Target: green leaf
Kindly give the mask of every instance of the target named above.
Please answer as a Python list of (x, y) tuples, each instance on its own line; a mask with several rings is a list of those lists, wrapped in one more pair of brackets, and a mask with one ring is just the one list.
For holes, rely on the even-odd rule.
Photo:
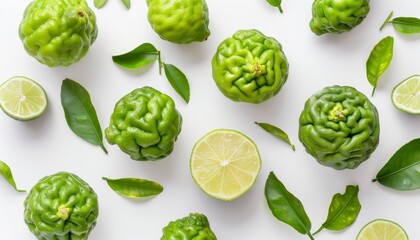
[(255, 124), (259, 125), (261, 127), (266, 131), (279, 139), (284, 141), (290, 145), (293, 151), (295, 151), (295, 147), (291, 142), (288, 136), (284, 131), (277, 127), (273, 125), (266, 123), (255, 122)]
[(99, 9), (100, 8), (104, 6), (107, 1), (108, 0), (94, 0), (94, 6)]
[(398, 190), (405, 191), (412, 190), (420, 188), (420, 172), (417, 170), (420, 169), (420, 138), (411, 141), (402, 146), (389, 160), (377, 174), (375, 179), (371, 180), (374, 182), (378, 181), (382, 185)]
[(299, 199), (298, 199), (291, 193), (290, 193), (275, 175), (273, 172), (270, 172), (265, 185), (265, 196), (269, 207), (275, 217), (279, 220), (289, 225), (299, 232), (299, 233), (308, 235), (310, 239), (314, 239), (310, 232), (311, 228), (311, 222), (305, 211), (303, 206)]
[(163, 187), (159, 184), (155, 182), (143, 179), (131, 178), (110, 179), (105, 177), (101, 178), (106, 181), (111, 189), (117, 193), (123, 196), (133, 198), (140, 198), (152, 196), (157, 195), (163, 191)]
[(129, 69), (136, 69), (144, 67), (150, 64), (155, 61), (160, 53), (159, 52), (152, 44), (148, 43), (143, 43), (134, 49), (126, 53), (120, 55), (114, 56), (112, 58), (114, 62), (115, 63), (120, 66)]
[(102, 132), (97, 116), (96, 111), (91, 101), (90, 96), (86, 89), (78, 83), (70, 79), (66, 79), (62, 81), (61, 92), (61, 101), (67, 123), (70, 128), (76, 135), (89, 142), (93, 144), (98, 145), (102, 148), (105, 153), (108, 153), (103, 144), (103, 139)]
[(163, 63), (165, 74), (168, 80), (177, 93), (188, 103), (190, 99), (190, 90), (188, 80), (184, 73), (178, 69), (178, 68), (171, 64), (167, 64)]
[(392, 36), (388, 36), (384, 38), (378, 43), (377, 43), (371, 52), (369, 57), (366, 63), (366, 67), (367, 77), (370, 84), (374, 87), (372, 93), (372, 97), (376, 88), (378, 79), (384, 72), (390, 64), (393, 56), (393, 50), (394, 40)]
[(282, 0), (266, 0), (271, 6), (276, 7), (279, 9), (280, 13), (283, 13), (283, 11), (281, 7)]
[(121, 0), (123, 4), (124, 4), (127, 9), (130, 9), (131, 5), (131, 1), (129, 0)]
[(343, 195), (338, 193), (333, 196), (329, 209), (328, 216), (326, 220), (322, 225), (314, 234), (314, 235), (318, 233), (323, 229), (334, 230), (338, 231), (343, 229), (351, 225), (356, 219), (360, 211), (361, 207), (358, 197), (358, 193), (359, 189), (358, 186), (348, 185)]
[(14, 180), (13, 175), (10, 168), (7, 164), (2, 161), (0, 161), (0, 174), (15, 190), (19, 192), (27, 192), (24, 190), (20, 190), (18, 189)]
[(400, 17), (393, 19), (392, 22), (394, 29), (399, 32), (405, 34), (411, 34), (420, 33), (420, 19), (412, 17)]

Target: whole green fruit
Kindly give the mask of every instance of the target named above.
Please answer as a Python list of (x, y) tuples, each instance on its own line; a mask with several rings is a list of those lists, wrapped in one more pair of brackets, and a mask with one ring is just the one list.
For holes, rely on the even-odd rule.
[(110, 119), (109, 127), (105, 131), (105, 136), (110, 144), (117, 144), (123, 152), (128, 153), (133, 160), (156, 160), (164, 158), (173, 151), (175, 141), (181, 130), (182, 122), (181, 114), (176, 110), (174, 101), (167, 95), (151, 87), (143, 87), (134, 90), (120, 99), (116, 104)]
[(155, 32), (163, 39), (174, 43), (185, 44), (193, 42), (200, 42), (204, 41), (209, 37), (210, 33), (208, 25), (209, 25), (209, 17), (208, 8), (205, 0), (147, 0), (148, 10), (148, 21)]
[(368, 14), (370, 9), (369, 4), (369, 0), (314, 0), (312, 7), (312, 18), (310, 22), (310, 29), (317, 35), (321, 35), (327, 33), (341, 33), (346, 32), (351, 30), (362, 22)]
[(19, 27), (19, 35), (25, 49), (28, 53), (42, 63), (52, 67), (60, 65), (67, 66), (79, 61), (87, 52), (91, 45), (95, 42), (98, 33), (95, 14), (88, 5), (85, 0), (35, 0), (27, 6)]
[(251, 103), (259, 103), (265, 101), (274, 96), (278, 93), (288, 78), (289, 66), (281, 45), (277, 40), (271, 37), (267, 37), (257, 30), (252, 29), (250, 30), (239, 30), (230, 38), (225, 39), (218, 47), (216, 52), (212, 60), (212, 72), (213, 78), (218, 88), (225, 96), (234, 101), (241, 101)]
[(315, 158), (320, 164), (337, 169), (354, 169), (370, 157), (378, 145), (380, 129), (378, 112), (375, 106), (371, 103), (367, 97), (352, 87), (346, 86), (330, 86), (319, 91), (310, 97), (306, 102), (299, 119), (299, 131), (298, 135), (307, 152)]
[(187, 216), (170, 222), (162, 229), (163, 235), (159, 240), (218, 240), (210, 227), (209, 221), (205, 215), (198, 213), (191, 213)]
[(93, 189), (85, 182), (80, 178), (74, 174), (66, 172), (61, 172), (45, 177), (38, 181), (30, 191), (24, 202), (24, 219), (31, 232), (40, 240), (56, 240), (60, 239), (73, 240), (84, 240), (88, 239), (90, 233), (95, 226), (99, 210), (97, 196)]

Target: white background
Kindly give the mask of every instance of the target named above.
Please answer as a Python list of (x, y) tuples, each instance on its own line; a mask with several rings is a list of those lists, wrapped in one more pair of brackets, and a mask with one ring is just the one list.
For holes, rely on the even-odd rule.
[[(406, 36), (399, 34), (389, 25), (380, 33), (378, 28), (392, 9), (395, 16), (420, 16), (420, 0), (372, 0), (370, 13), (361, 25), (346, 34), (317, 36), (311, 32), (308, 25), (311, 17), (311, 0), (283, 0), (283, 15), (263, 0), (208, 0), (211, 34), (206, 42), (186, 45), (178, 45), (161, 40), (152, 30), (147, 20), (147, 6), (145, 1), (132, 1), (132, 8), (128, 11), (119, 0), (109, 0), (106, 6), (98, 10), (93, 7), (93, 1), (88, 1), (96, 13), (99, 32), (98, 38), (84, 59), (72, 66), (51, 68), (39, 63), (25, 52), (18, 36), (18, 27), (25, 7), (30, 1), (0, 0), (0, 83), (16, 75), (27, 76), (39, 82), (45, 89), (49, 98), (49, 106), (44, 115), (33, 121), (21, 122), (11, 119), (0, 111), (0, 158), (12, 168), (18, 187), (28, 190), (42, 177), (61, 171), (73, 172), (89, 183), (99, 196), (100, 212), (91, 240), (123, 240), (140, 239), (155, 240), (161, 238), (161, 230), (169, 221), (186, 216), (191, 212), (200, 212), (207, 216), (216, 235), (220, 240), (237, 239), (247, 240), (264, 239), (309, 239), (287, 225), (274, 218), (267, 206), (263, 192), (264, 184), (269, 172), (273, 171), (291, 192), (301, 200), (312, 222), (312, 231), (316, 230), (326, 218), (332, 196), (336, 193), (343, 193), (347, 184), (360, 185), (359, 197), (362, 207), (360, 214), (353, 225), (341, 232), (322, 231), (315, 239), (324, 240), (338, 239), (353, 240), (362, 226), (375, 218), (386, 218), (397, 222), (403, 226), (411, 239), (420, 239), (419, 220), (419, 191), (399, 192), (370, 181), (402, 144), (420, 136), (420, 117), (401, 112), (392, 105), (390, 95), (394, 86), (407, 77), (420, 72), (420, 35)], [(163, 160), (152, 162), (138, 162), (132, 160), (114, 145), (105, 144), (109, 154), (77, 137), (66, 125), (60, 101), (60, 87), (64, 78), (71, 78), (82, 84), (90, 93), (103, 129), (107, 127), (115, 102), (133, 89), (148, 85), (172, 96), (184, 119), (183, 128), (172, 154)], [(307, 98), (320, 89), (335, 84), (353, 86), (370, 98), (379, 111), (381, 128), (380, 144), (369, 160), (354, 170), (339, 171), (322, 166), (306, 153), (298, 138), (298, 119)], [(274, 37), (282, 44), (290, 65), (290, 77), (277, 96), (259, 105), (233, 102), (222, 95), (214, 83), (211, 73), (211, 59), (219, 43), (237, 30), (256, 28), (268, 36)], [(230, 202), (224, 202), (207, 197), (194, 183), (189, 173), (189, 157), (193, 144), (206, 133), (217, 128), (229, 128), (241, 131), (253, 139), (259, 148), (263, 163), (260, 174), (253, 188), (240, 198)], [(188, 105), (177, 95), (163, 76), (159, 76), (156, 63), (144, 72), (130, 72), (114, 65), (110, 56), (126, 52), (145, 42), (153, 43), (162, 53), (163, 61), (176, 65), (188, 76), (191, 89), (191, 100)], [(0, 178), (0, 239), (16, 240), (35, 239), (23, 222), (23, 202), (27, 193), (18, 193)], [(374, 97), (369, 97), (372, 89), (365, 76), (365, 63), (373, 46), (388, 34), (395, 38), (394, 57), (390, 67), (380, 79)], [(100, 177), (112, 178), (129, 177), (144, 178), (158, 182), (166, 188), (159, 196), (145, 200), (133, 200), (122, 197), (113, 192)], [(267, 122), (278, 126), (287, 132), (296, 147), (295, 152), (286, 144), (276, 139), (255, 125), (254, 121)]]

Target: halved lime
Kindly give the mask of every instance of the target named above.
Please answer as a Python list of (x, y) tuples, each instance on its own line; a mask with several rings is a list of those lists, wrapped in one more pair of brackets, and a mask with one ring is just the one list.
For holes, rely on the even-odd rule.
[(370, 222), (363, 227), (357, 235), (356, 240), (407, 240), (409, 239), (404, 229), (398, 224), (392, 221), (384, 219), (377, 219)]
[(392, 101), (395, 107), (400, 110), (408, 113), (415, 114), (420, 114), (420, 75), (413, 75), (404, 80), (396, 86), (393, 90), (391, 95)]
[(192, 177), (196, 183), (204, 192), (210, 196), (220, 200), (229, 201), (236, 199), (245, 193), (253, 186), (261, 168), (261, 159), (256, 145), (251, 139), (238, 131), (226, 129), (217, 129), (208, 133), (196, 142), (192, 150), (190, 161), (190, 168)]
[(14, 119), (24, 121), (34, 119), (38, 117), (44, 113), (48, 105), (47, 96), (44, 90), (38, 83), (33, 80), (26, 77), (16, 76), (11, 78), (5, 82), (0, 86), (0, 105), (3, 111), (8, 115)]

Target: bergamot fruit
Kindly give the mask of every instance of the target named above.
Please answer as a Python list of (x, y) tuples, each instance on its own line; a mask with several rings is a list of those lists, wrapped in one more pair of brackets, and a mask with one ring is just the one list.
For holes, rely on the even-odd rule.
[(185, 44), (193, 42), (200, 42), (204, 41), (209, 37), (210, 33), (208, 25), (209, 25), (209, 14), (207, 5), (205, 0), (147, 0), (148, 10), (148, 19), (151, 26), (156, 33), (163, 39), (174, 43)]
[(88, 5), (85, 0), (35, 0), (26, 7), (19, 29), (19, 35), (24, 47), (28, 54), (36, 58), (38, 61), (51, 67), (60, 65), (67, 66), (79, 61), (87, 52), (96, 39), (98, 33), (95, 14)]

